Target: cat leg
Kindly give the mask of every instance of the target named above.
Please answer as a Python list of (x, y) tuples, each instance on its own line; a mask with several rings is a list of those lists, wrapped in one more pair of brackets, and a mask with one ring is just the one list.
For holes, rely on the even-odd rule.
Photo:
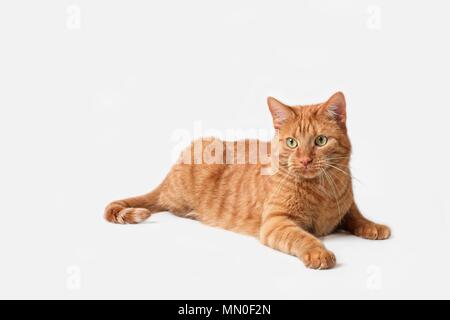
[(341, 222), (340, 228), (362, 238), (373, 240), (383, 240), (389, 238), (391, 234), (390, 228), (384, 225), (377, 224), (365, 218), (361, 213), (355, 203), (353, 203), (347, 214), (346, 214)]
[(336, 259), (333, 253), (327, 250), (319, 239), (301, 228), (290, 218), (288, 214), (281, 212), (272, 212), (264, 216), (260, 231), (260, 241), (265, 245), (288, 254), (296, 256), (304, 263), (306, 267), (314, 269), (328, 269), (334, 267), (336, 263)]
[(151, 214), (156, 212), (165, 211), (163, 207), (159, 205), (160, 188), (159, 188), (154, 191), (147, 194), (112, 202), (106, 207), (104, 216), (107, 221), (119, 224), (134, 224), (142, 222), (149, 218)]

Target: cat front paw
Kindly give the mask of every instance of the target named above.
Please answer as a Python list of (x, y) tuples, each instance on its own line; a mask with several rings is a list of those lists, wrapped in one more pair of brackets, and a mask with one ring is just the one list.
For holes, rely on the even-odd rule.
[(316, 247), (308, 250), (301, 255), (301, 259), (306, 267), (313, 269), (328, 269), (333, 268), (336, 264), (336, 260), (335, 256), (332, 252), (320, 247)]
[(384, 225), (373, 223), (366, 223), (356, 228), (353, 233), (357, 236), (367, 239), (372, 240), (384, 240), (389, 238), (391, 234), (391, 231), (389, 227)]

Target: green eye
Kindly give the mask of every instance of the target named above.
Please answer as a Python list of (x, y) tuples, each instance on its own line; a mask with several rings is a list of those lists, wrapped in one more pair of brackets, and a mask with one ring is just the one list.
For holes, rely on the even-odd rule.
[(296, 148), (297, 146), (298, 148), (298, 143), (296, 139), (292, 138), (287, 138), (286, 141), (287, 146), (292, 149)]
[(320, 136), (317, 136), (315, 140), (315, 144), (318, 146), (323, 146), (327, 143), (328, 139), (327, 137), (323, 135), (318, 135)]

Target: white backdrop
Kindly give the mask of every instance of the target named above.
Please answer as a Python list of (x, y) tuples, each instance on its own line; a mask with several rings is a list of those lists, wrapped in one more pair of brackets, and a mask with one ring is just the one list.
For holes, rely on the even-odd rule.
[[(450, 156), (448, 149), (449, 86), (450, 62), (448, 1), (383, 1), (379, 0), (325, 1), (100, 1), (76, 0), (30, 1), (2, 1), (0, 5), (0, 198), (0, 298), (268, 298), (450, 298), (449, 256), (450, 204), (448, 189)], [(179, 143), (172, 135), (182, 129), (192, 133), (196, 120), (205, 128), (224, 133), (228, 128), (271, 130), (271, 119), (264, 100), (270, 94), (289, 104), (321, 102), (339, 89), (347, 96), (349, 131), (355, 149), (352, 164), (357, 202), (368, 217), (392, 226), (393, 236), (389, 241), (374, 242), (345, 235), (325, 237), (325, 245), (337, 255), (338, 267), (329, 271), (310, 271), (297, 259), (261, 246), (256, 240), (164, 214), (154, 215), (146, 224), (127, 226), (107, 224), (102, 217), (104, 206), (115, 199), (147, 192), (159, 183), (171, 167), (172, 154)]]

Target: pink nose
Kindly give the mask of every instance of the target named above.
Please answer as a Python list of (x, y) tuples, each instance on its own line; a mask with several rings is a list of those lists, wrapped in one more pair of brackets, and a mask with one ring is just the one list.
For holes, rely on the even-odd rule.
[(299, 159), (299, 162), (305, 167), (307, 167), (312, 161), (313, 160), (309, 157), (303, 157)]

